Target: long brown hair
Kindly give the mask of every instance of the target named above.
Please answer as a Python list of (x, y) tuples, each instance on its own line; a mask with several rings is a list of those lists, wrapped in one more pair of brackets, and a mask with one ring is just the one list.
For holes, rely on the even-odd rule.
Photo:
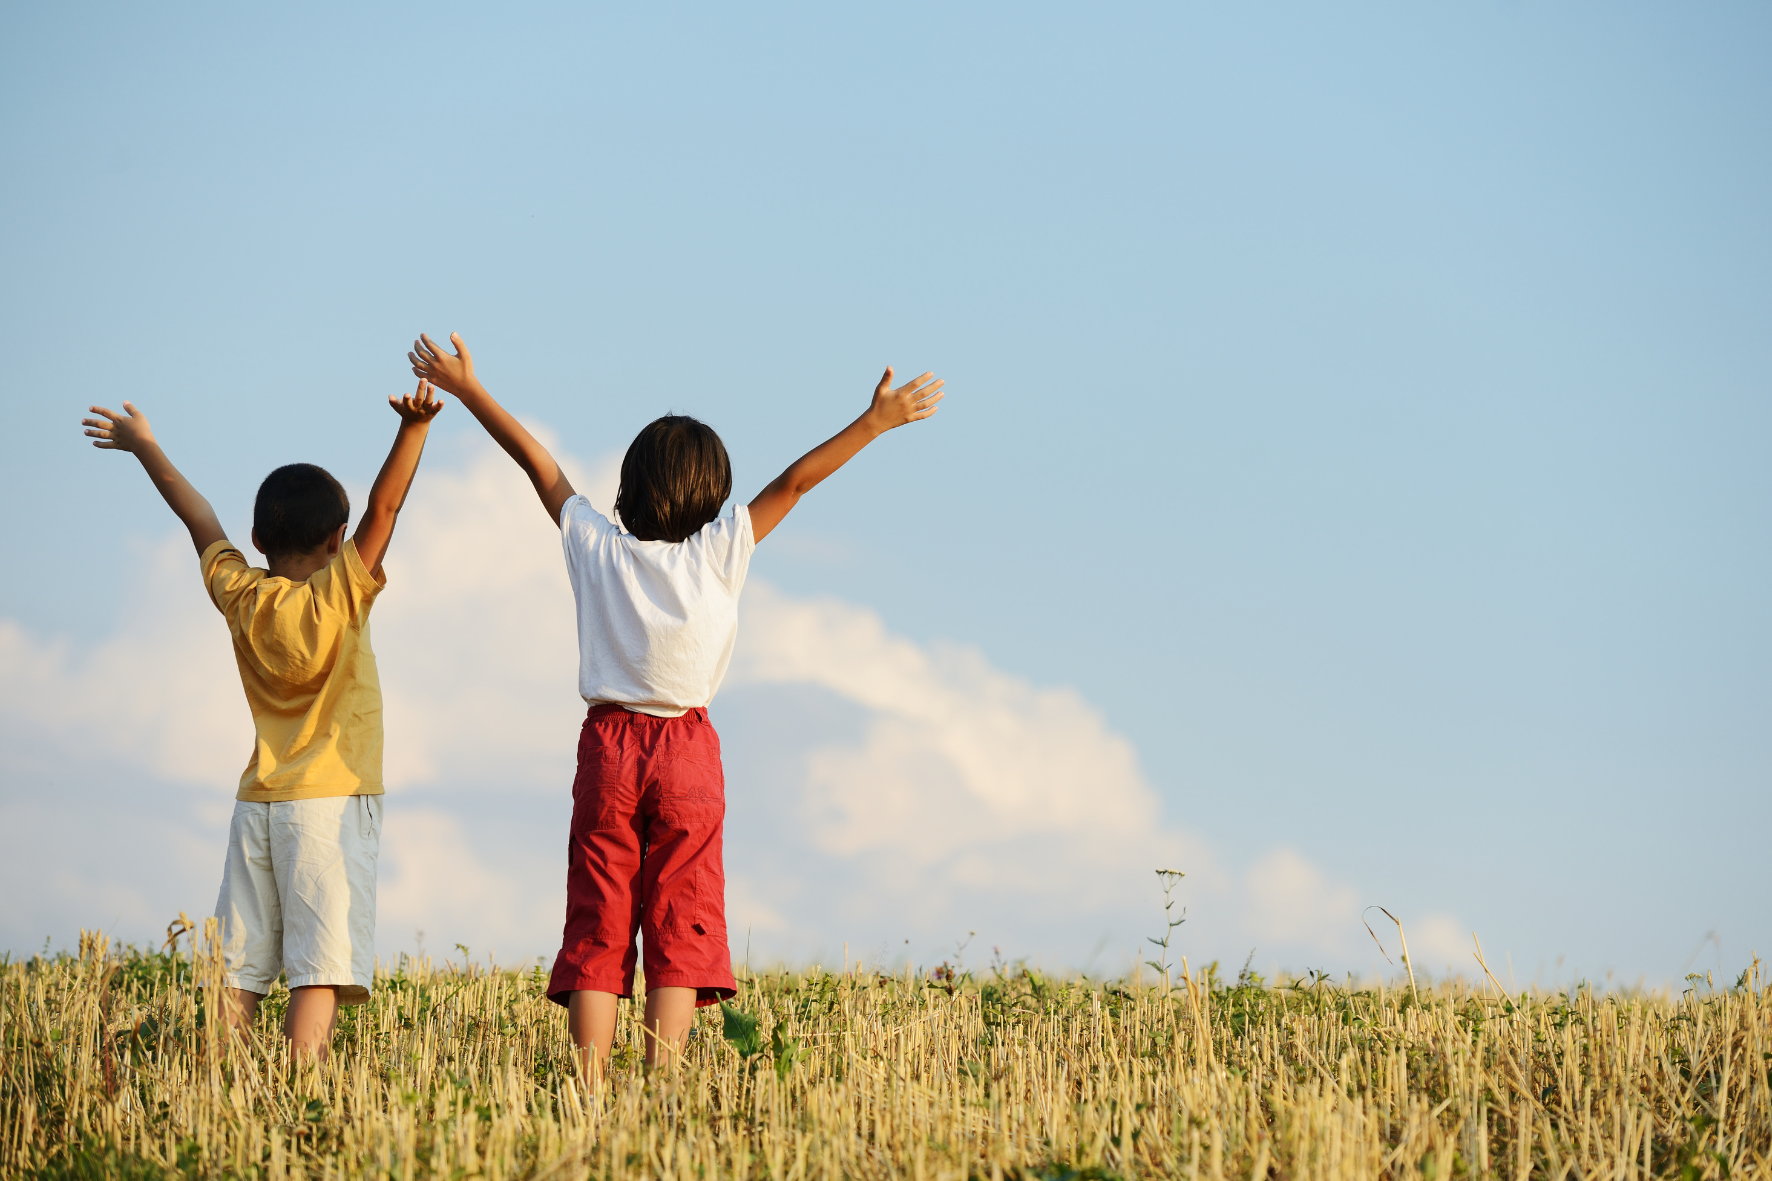
[(716, 431), (697, 419), (682, 415), (665, 415), (641, 429), (624, 456), (615, 508), (626, 528), (639, 540), (685, 541), (714, 519), (730, 494), (732, 483), (729, 456)]

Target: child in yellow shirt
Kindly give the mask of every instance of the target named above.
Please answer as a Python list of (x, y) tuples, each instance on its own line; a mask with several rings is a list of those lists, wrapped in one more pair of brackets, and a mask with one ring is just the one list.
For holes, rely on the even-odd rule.
[(165, 457), (145, 416), (127, 401), (122, 414), (95, 405), (83, 423), (96, 447), (132, 452), (191, 535), (210, 597), (227, 620), (257, 739), (240, 783), (218, 904), (233, 1024), (247, 1024), (279, 975), (285, 973), (292, 995), (284, 1030), (296, 1049), (325, 1057), (339, 1006), (365, 1003), (373, 979), (376, 870), (381, 825), (382, 714), (379, 682), (367, 614), (385, 583), (382, 561), (418, 464), (431, 420), (444, 404), (423, 380), (414, 394), (389, 400), (402, 421), (357, 529), (348, 540), (349, 497), (331, 474), (309, 463), (280, 466), (265, 479), (255, 501), (252, 540), (269, 569), (252, 568), (226, 537), (212, 508)]

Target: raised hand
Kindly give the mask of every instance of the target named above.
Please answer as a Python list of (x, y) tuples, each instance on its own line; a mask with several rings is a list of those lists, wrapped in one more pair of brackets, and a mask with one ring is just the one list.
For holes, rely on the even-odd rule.
[(367, 503), (354, 537), (359, 556), (365, 567), (379, 580), (382, 562), (390, 542), (398, 516), (410, 490), (424, 447), (430, 423), (444, 404), (429, 381), (421, 379), (412, 394), (389, 398), (389, 404), (402, 419), (392, 448), (370, 490)]
[(115, 449), (134, 453), (144, 447), (153, 445), (155, 441), (149, 421), (132, 403), (124, 401), (124, 414), (97, 405), (89, 407), (89, 411), (101, 418), (83, 418), (84, 434), (94, 439), (93, 447), (103, 449)]
[(892, 388), (893, 369), (888, 367), (875, 389), (870, 407), (844, 430), (800, 458), (760, 492), (748, 507), (753, 533), (757, 542), (768, 536), (805, 493), (840, 468), (872, 440), (890, 429), (933, 416), (943, 396), (943, 382), (927, 372), (900, 387)]
[(227, 538), (211, 506), (190, 484), (169, 460), (155, 438), (148, 420), (132, 403), (124, 401), (123, 414), (97, 405), (88, 408), (97, 417), (83, 419), (84, 434), (93, 439), (95, 448), (125, 451), (134, 454), (162, 497), (188, 529), (197, 552), (202, 555), (211, 544)]
[(441, 398), (434, 398), (435, 388), (430, 382), (421, 379), (414, 393), (406, 395), (389, 397), (390, 406), (399, 414), (405, 424), (417, 425), (428, 424), (445, 405)]
[(471, 356), (459, 334), (451, 333), (450, 340), (456, 349), (455, 353), (446, 352), (426, 335), (421, 334), (408, 355), (415, 375), (452, 394), (460, 396), (465, 392), (479, 388)]
[(943, 399), (944, 380), (935, 379), (932, 372), (927, 372), (895, 389), (891, 388), (893, 369), (888, 367), (874, 391), (872, 403), (865, 417), (876, 430), (881, 432), (929, 417), (936, 413), (936, 404)]
[(491, 437), (515, 460), (529, 478), (551, 520), (558, 524), (563, 504), (576, 493), (550, 453), (521, 424), (502, 407), (476, 378), (472, 358), (460, 335), (452, 332), (449, 338), (456, 351), (450, 353), (422, 334), (408, 354), (413, 373), (425, 382), (455, 395), (462, 405), (485, 427)]

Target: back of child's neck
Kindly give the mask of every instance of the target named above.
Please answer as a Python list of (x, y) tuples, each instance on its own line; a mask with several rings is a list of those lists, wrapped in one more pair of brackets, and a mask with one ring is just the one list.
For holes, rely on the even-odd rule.
[(322, 545), (314, 550), (298, 554), (283, 554), (276, 557), (267, 557), (267, 568), (269, 577), (281, 577), (297, 583), (305, 582), (331, 562), (336, 555), (335, 551), (330, 551), (328, 546)]

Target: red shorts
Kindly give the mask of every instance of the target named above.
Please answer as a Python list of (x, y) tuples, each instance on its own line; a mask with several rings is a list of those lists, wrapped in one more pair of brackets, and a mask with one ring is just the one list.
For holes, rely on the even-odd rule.
[(562, 948), (556, 959), (548, 989), (549, 998), (564, 1006), (571, 991), (593, 990), (631, 997), (636, 963), (634, 936), (643, 932), (645, 977), (648, 987), (675, 986), (696, 988), (698, 1007), (735, 995), (725, 920), (722, 851), (724, 792), (719, 739), (702, 708), (675, 718), (658, 718), (606, 704), (590, 708), (580, 738), (569, 851), (567, 909)]

